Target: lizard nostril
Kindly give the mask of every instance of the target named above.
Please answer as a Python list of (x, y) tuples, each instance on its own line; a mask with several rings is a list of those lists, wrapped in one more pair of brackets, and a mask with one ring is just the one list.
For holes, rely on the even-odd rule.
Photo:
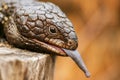
[(73, 43), (73, 41), (71, 40), (68, 41), (68, 46), (72, 45)]
[(74, 40), (68, 40), (68, 46), (72, 47), (75, 46), (76, 46), (76, 44)]
[(73, 50), (77, 48), (77, 42), (73, 40), (68, 40), (68, 41), (67, 45), (71, 48), (69, 49), (73, 49)]

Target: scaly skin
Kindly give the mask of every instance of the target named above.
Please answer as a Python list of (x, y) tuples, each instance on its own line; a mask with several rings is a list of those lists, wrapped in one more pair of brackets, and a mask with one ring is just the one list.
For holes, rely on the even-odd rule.
[[(72, 52), (66, 52), (66, 48), (68, 50), (76, 50), (77, 46), (78, 46), (78, 42), (76, 34), (73, 28), (73, 26), (69, 19), (66, 16), (60, 9), (59, 7), (49, 2), (39, 2), (32, 0), (26, 2), (23, 0), (2, 0), (1, 3), (6, 3), (4, 4), (0, 4), (2, 6), (0, 10), (0, 21), (4, 26), (4, 31), (8, 42), (13, 45), (17, 47), (28, 49), (33, 51), (42, 52), (40, 51), (45, 52), (55, 54), (63, 56), (69, 56), (71, 57), (75, 54), (73, 53), (72, 53), (73, 55), (70, 54), (68, 54)], [(86, 73), (87, 72), (87, 69), (84, 64), (84, 63), (80, 64), (77, 56), (75, 59), (76, 54), (74, 57), (75, 62), (76, 62), (81, 69)], [(87, 76), (89, 76), (88, 72)], [(79, 54), (78, 52), (77, 54)], [(83, 64), (84, 66), (82, 66)]]

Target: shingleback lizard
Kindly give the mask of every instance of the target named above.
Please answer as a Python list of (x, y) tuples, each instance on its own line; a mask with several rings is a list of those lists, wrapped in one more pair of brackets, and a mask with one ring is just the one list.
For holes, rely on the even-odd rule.
[(64, 56), (70, 56), (76, 63), (79, 67), (85, 74), (88, 78), (90, 75), (79, 53), (76, 49), (78, 45), (78, 42), (76, 34), (73, 28), (73, 26), (71, 22), (61, 10), (60, 8), (52, 3), (48, 2), (41, 2), (33, 0), (0, 0), (0, 21), (3, 25), (6, 38), (9, 43), (10, 44), (20, 48), (23, 48), (39, 52), (44, 52), (48, 53), (53, 54)]

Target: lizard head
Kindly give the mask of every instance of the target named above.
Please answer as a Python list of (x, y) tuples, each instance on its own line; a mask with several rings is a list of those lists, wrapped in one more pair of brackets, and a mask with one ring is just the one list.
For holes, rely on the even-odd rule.
[[(48, 53), (53, 53), (59, 55), (66, 56), (70, 56), (85, 73), (88, 78), (90, 75), (90, 74), (87, 69), (83, 62), (81, 57), (77, 50), (76, 50), (78, 46), (78, 42), (77, 37), (72, 24), (71, 22), (66, 16), (60, 9), (60, 8), (55, 5), (51, 3), (45, 3), (41, 2), (39, 3), (34, 2), (31, 4), (27, 4), (23, 6), (18, 6), (15, 10), (13, 15), (12, 16), (11, 20), (10, 20), (12, 24), (9, 26), (12, 26), (12, 28), (9, 28), (9, 31), (11, 33), (5, 36), (8, 36), (8, 41), (13, 44), (24, 48), (26, 46), (30, 46), (26, 48), (29, 49), (35, 49), (33, 48), (39, 49), (36, 51), (42, 50)], [(10, 39), (9, 37), (13, 38), (14, 37), (14, 39)], [(11, 29), (13, 29), (14, 27), (14, 30), (10, 30)], [(19, 37), (15, 37), (16, 36), (18, 36), (19, 34)], [(6, 33), (8, 32), (7, 30)], [(19, 41), (21, 40), (22, 42)], [(18, 34), (15, 34), (16, 33)], [(21, 39), (18, 39), (19, 38)]]
[[(68, 55), (62, 50), (62, 48), (71, 50), (75, 50), (77, 48), (78, 44), (78, 42), (77, 37), (72, 24), (71, 22), (66, 16), (60, 9), (60, 8), (51, 3), (40, 3), (36, 5), (28, 5), (21, 7), (20, 7), (16, 9), (14, 18), (18, 29), (21, 35), (34, 41), (36, 41), (36, 43), (40, 44), (40, 42), (46, 44), (46, 46), (47, 50), (58, 54), (58, 55), (62, 55), (64, 56)], [(42, 47), (42, 46), (43, 45), (39, 46)]]

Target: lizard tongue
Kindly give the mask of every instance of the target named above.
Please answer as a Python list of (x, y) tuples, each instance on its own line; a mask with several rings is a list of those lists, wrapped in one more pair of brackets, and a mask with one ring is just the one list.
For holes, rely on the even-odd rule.
[(77, 50), (73, 51), (71, 50), (63, 49), (66, 53), (66, 54), (72, 58), (82, 71), (85, 73), (86, 77), (90, 77), (90, 74), (85, 65), (83, 61), (81, 56)]

